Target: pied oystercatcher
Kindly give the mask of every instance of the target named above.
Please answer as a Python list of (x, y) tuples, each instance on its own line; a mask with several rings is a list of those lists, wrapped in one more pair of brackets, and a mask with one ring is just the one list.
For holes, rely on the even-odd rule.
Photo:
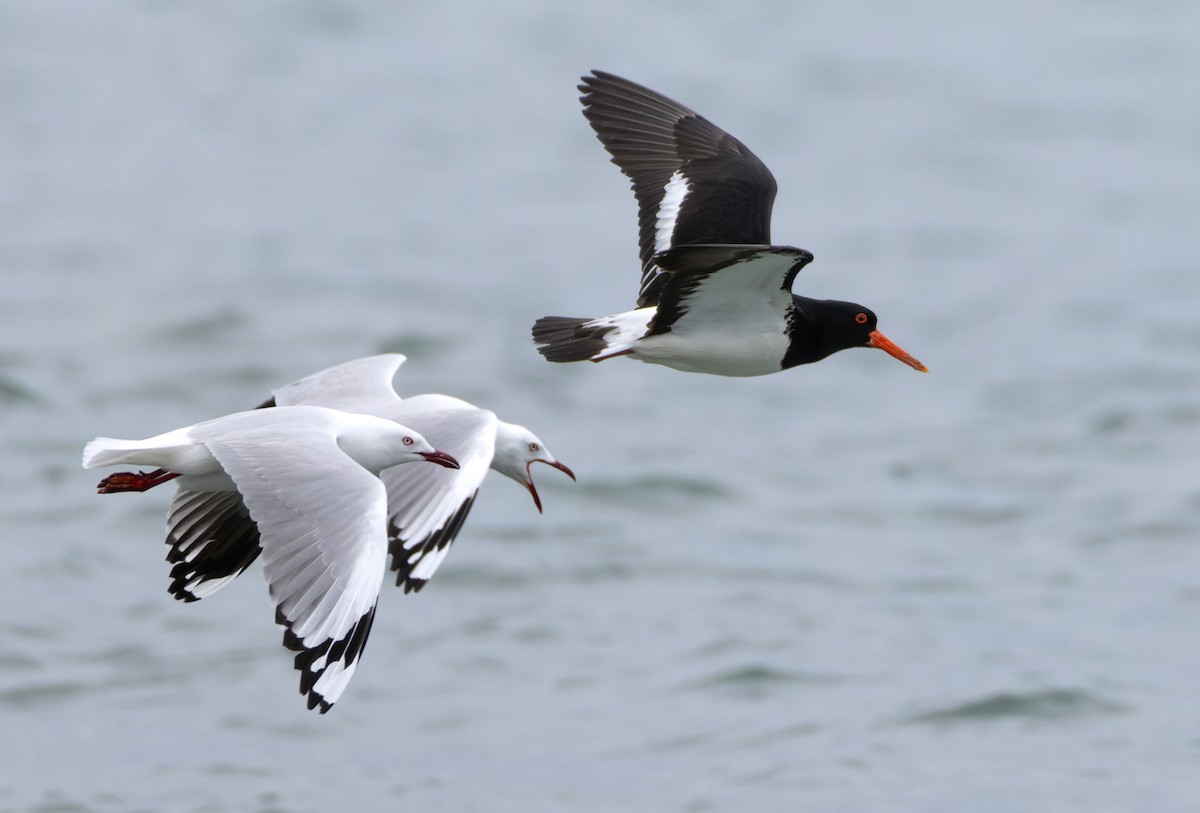
[(536, 321), (531, 332), (541, 354), (551, 362), (600, 361), (620, 355), (685, 371), (731, 376), (764, 375), (819, 360), (848, 347), (876, 347), (923, 373), (926, 367), (884, 336), (876, 327), (876, 314), (860, 304), (792, 295), (791, 289), (796, 273), (814, 258), (807, 250), (770, 244), (770, 218), (777, 185), (768, 168), (742, 143), (690, 109), (654, 91), (612, 74), (594, 70), (580, 85), (584, 114), (615, 163), (630, 180), (639, 206), (639, 245), (643, 279), (635, 310), (601, 318), (544, 317)]

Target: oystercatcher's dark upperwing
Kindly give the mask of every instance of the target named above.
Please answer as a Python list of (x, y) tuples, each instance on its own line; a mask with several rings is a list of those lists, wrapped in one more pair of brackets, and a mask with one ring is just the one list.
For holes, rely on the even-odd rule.
[(643, 271), (638, 307), (658, 305), (664, 283), (654, 255), (675, 247), (693, 244), (745, 244), (763, 246), (770, 244), (770, 217), (777, 186), (768, 168), (742, 143), (690, 109), (650, 89), (609, 73), (594, 71), (579, 84), (585, 116), (617, 166), (630, 178), (639, 206), (639, 250)]

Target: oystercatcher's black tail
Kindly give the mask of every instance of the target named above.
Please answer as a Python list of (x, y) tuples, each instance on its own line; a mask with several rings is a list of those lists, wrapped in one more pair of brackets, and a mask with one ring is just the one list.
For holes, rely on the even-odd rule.
[(595, 324), (596, 320), (585, 318), (547, 316), (539, 319), (533, 324), (532, 335), (540, 353), (550, 362), (571, 362), (587, 360), (603, 354), (608, 347), (605, 336), (614, 329), (612, 324)]

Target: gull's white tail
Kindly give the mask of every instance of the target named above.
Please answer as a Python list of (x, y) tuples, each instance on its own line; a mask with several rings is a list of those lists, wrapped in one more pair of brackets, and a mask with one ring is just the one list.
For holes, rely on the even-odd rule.
[(97, 437), (85, 446), (82, 459), (83, 468), (93, 468), (103, 466), (125, 464), (129, 463), (138, 464), (145, 462), (141, 458), (145, 455), (146, 451), (143, 441), (120, 439), (104, 437)]
[(197, 445), (187, 437), (186, 430), (176, 430), (142, 440), (120, 439), (105, 437), (97, 437), (86, 445), (83, 453), (82, 464), (84, 468), (126, 464), (145, 465), (168, 468), (177, 471), (184, 471), (189, 464), (193, 465), (201, 461), (212, 461), (207, 451)]

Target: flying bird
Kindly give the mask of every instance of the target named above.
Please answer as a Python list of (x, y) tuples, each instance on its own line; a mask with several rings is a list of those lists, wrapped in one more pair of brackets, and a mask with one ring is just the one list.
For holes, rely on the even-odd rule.
[(312, 405), (235, 413), (138, 441), (98, 437), (86, 445), (82, 460), (84, 468), (129, 464), (159, 467), (155, 472), (117, 473), (100, 482), (100, 492), (143, 491), (174, 479), (179, 486), (168, 517), (168, 543), (195, 548), (192, 507), (197, 495), (215, 495), (222, 500), (235, 500), (253, 523), (264, 560), (264, 572), (287, 649), (297, 652), (295, 663), (308, 706), (326, 712), (341, 695), (354, 672), (370, 631), (387, 560), (387, 494), (379, 472), (423, 460), (454, 470), (460, 465), (451, 455), (436, 449), (415, 430), (390, 420)]
[(807, 250), (770, 244), (771, 213), (777, 186), (771, 172), (744, 144), (690, 109), (654, 91), (613, 74), (593, 70), (579, 85), (584, 114), (616, 165), (630, 180), (639, 208), (639, 252), (643, 273), (636, 310), (595, 318), (549, 316), (536, 320), (531, 333), (540, 353), (551, 362), (598, 361), (623, 356), (684, 371), (730, 376), (758, 376), (821, 360), (838, 351), (854, 347), (876, 347), (917, 370), (927, 372), (926, 367), (878, 331), (875, 312), (856, 303), (795, 296), (791, 291), (796, 274), (814, 258)]

